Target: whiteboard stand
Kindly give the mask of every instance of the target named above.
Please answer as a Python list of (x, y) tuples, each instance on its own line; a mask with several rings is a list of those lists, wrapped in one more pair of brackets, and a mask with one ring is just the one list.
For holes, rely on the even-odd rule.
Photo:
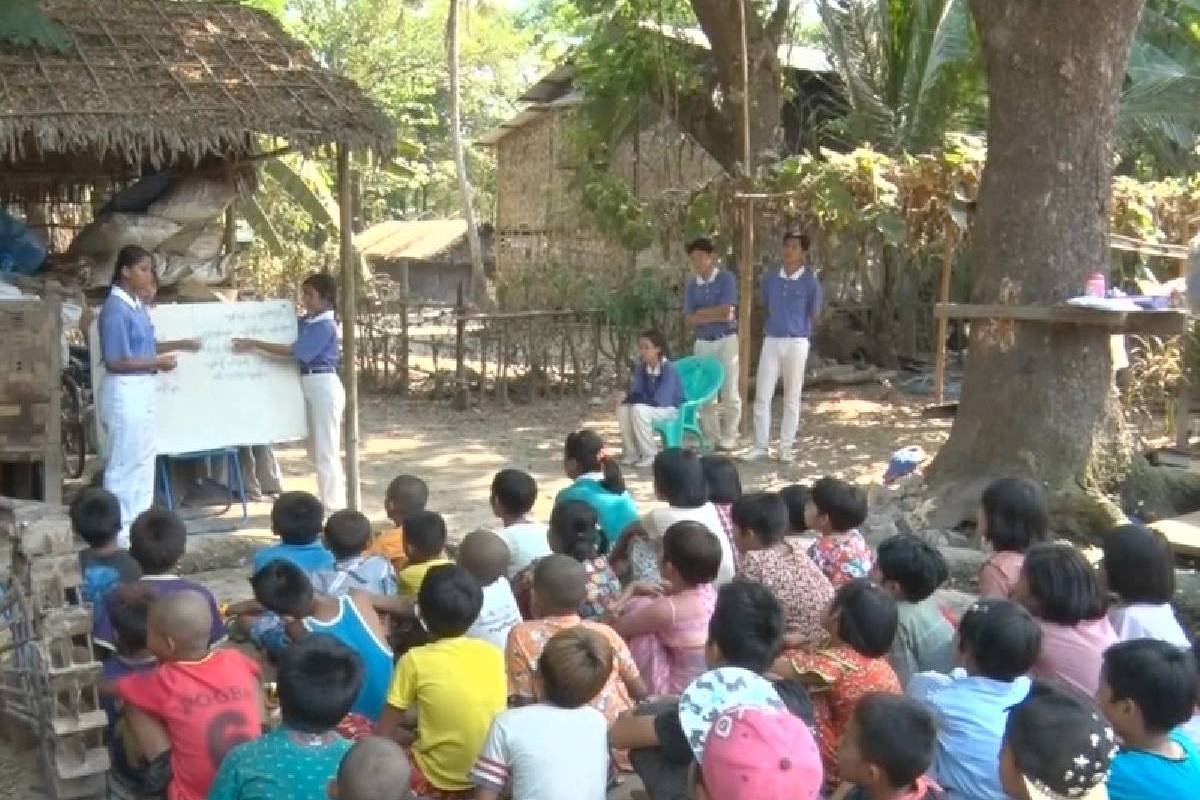
[(247, 499), (242, 477), (238, 447), (228, 447), (209, 450), (158, 456), (157, 473), (159, 488), (169, 511), (175, 511), (174, 493), (172, 489), (170, 465), (172, 461), (194, 461), (208, 458), (221, 457), (226, 459), (228, 476), (229, 507), (233, 506), (234, 492), (240, 497), (242, 509), (242, 523), (246, 522), (248, 518)]

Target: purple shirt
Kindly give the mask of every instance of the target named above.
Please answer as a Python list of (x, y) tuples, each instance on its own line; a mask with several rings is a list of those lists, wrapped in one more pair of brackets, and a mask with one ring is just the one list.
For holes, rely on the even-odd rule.
[(298, 321), (298, 338), (293, 347), (293, 354), (303, 370), (319, 369), (333, 371), (339, 367), (339, 357), (337, 325), (332, 311), (326, 311), (314, 316), (303, 316)]
[[(145, 575), (138, 581), (149, 586), (155, 596), (160, 596), (188, 590), (195, 591), (203, 595), (208, 602), (212, 619), (210, 638), (210, 644), (214, 644), (225, 638), (226, 631), (223, 619), (215, 599), (209, 590), (201, 585), (174, 575)], [(96, 617), (94, 623), (94, 640), (96, 644), (109, 650), (115, 650), (115, 632), (106, 607)]]
[[(714, 268), (714, 272), (706, 282), (696, 277), (687, 281), (684, 290), (683, 314), (687, 317), (700, 309), (721, 306), (737, 306), (737, 288), (735, 276), (730, 272)], [(714, 341), (737, 332), (735, 322), (727, 321), (706, 323), (696, 326), (696, 337), (702, 340)]]
[(644, 363), (639, 363), (634, 369), (630, 386), (624, 402), (632, 406), (638, 404), (664, 408), (677, 408), (684, 403), (683, 387), (674, 365), (668, 359), (663, 359), (660, 363), (659, 375), (655, 376), (649, 373)]
[(762, 280), (762, 298), (767, 310), (765, 333), (767, 337), (788, 338), (811, 336), (813, 319), (822, 306), (822, 291), (819, 281), (810, 267), (803, 267), (794, 278), (785, 278), (782, 270), (771, 271)]

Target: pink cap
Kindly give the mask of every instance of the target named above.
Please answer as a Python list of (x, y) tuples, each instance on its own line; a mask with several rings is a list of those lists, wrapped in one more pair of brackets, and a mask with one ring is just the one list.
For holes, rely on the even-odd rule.
[(755, 707), (730, 709), (717, 717), (708, 736), (701, 765), (705, 788), (712, 800), (815, 800), (819, 795), (824, 780), (820, 756), (812, 734), (804, 722), (787, 711)]

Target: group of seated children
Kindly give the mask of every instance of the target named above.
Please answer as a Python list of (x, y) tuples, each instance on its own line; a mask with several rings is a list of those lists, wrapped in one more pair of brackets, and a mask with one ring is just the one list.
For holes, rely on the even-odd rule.
[[(667, 448), (653, 459), (654, 490), (662, 505), (640, 516), (617, 467), (592, 430), (568, 436), (562, 463), (572, 485), (558, 493), (547, 524), (531, 519), (538, 486), (526, 472), (505, 468), (492, 479), (490, 504), (500, 527), (468, 533), (450, 557), (446, 521), (427, 507), (428, 489), (416, 476), (400, 476), (388, 487), (384, 507), (394, 526), (378, 536), (358, 511), (330, 514), (307, 492), (284, 492), (271, 511), (279, 543), (255, 553), (250, 581), (255, 599), (229, 607), (230, 631), (256, 659), (223, 642), (227, 630), (210, 592), (172, 573), (186, 546), (185, 526), (169, 511), (149, 510), (133, 524), (129, 554), (115, 548), (120, 509), (103, 489), (84, 489), (72, 505), (72, 523), (90, 547), (80, 555), (104, 669), (115, 775), (138, 792), (181, 800), (405, 800), (409, 798), (600, 800), (632, 770), (652, 800), (845, 800), (1018, 800), (1200, 798), (1196, 653), (1170, 608), (1175, 579), (1171, 551), (1161, 534), (1127, 525), (1104, 536), (1104, 560), (1095, 568), (1072, 546), (1049, 542), (1045, 499), (1036, 484), (1016, 479), (997, 480), (983, 493), (977, 528), (992, 550), (979, 574), (981, 597), (964, 610), (944, 606), (937, 591), (950, 577), (943, 554), (915, 535), (893, 535), (872, 549), (858, 529), (868, 514), (864, 492), (834, 477), (780, 490), (743, 493), (736, 466), (726, 458)], [(274, 673), (277, 701), (260, 687)]]

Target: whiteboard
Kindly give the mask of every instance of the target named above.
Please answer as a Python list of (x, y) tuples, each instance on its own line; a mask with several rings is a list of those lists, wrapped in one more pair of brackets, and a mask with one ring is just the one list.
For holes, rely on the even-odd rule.
[[(296, 342), (297, 323), (294, 303), (282, 300), (259, 302), (167, 304), (149, 309), (157, 341), (196, 338), (202, 343), (199, 353), (177, 352), (177, 369), (156, 374), (156, 449), (159, 454), (172, 455), (231, 446), (265, 444), (301, 440), (309, 435), (298, 366), (294, 360), (257, 353), (235, 354), (230, 343), (233, 337), (253, 338), (287, 345)], [(100, 388), (105, 377), (96, 323), (90, 329), (90, 347), (98, 423), (103, 417)]]

